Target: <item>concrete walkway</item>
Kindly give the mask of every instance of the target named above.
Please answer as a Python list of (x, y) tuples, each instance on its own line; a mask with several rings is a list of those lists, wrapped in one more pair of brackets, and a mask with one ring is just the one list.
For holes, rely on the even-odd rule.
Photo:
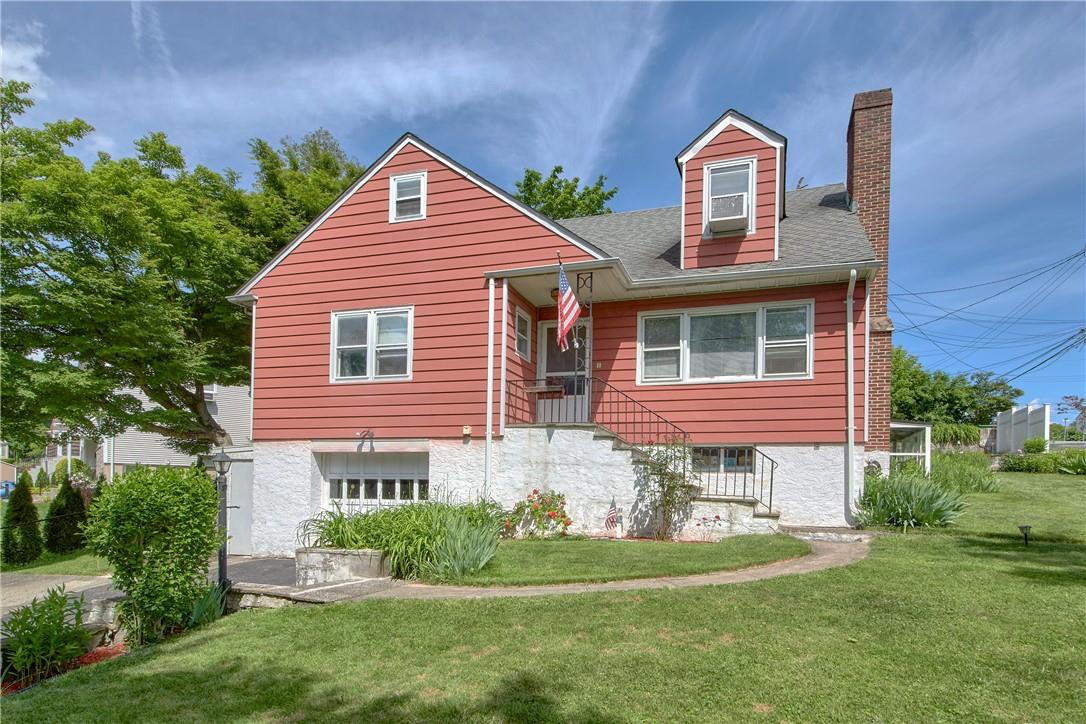
[(806, 556), (738, 570), (678, 577), (635, 579), (602, 583), (498, 587), (451, 586), (407, 583), (368, 594), (366, 598), (437, 599), (516, 597), (527, 597), (560, 594), (657, 589), (668, 589), (740, 583), (813, 572), (848, 565), (863, 559), (869, 553), (870, 537), (856, 535), (854, 540), (809, 540), (813, 552)]

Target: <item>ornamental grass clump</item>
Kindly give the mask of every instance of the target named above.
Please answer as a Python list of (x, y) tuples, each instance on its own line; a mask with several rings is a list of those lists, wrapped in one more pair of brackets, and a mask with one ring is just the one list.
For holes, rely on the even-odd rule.
[[(311, 547), (382, 550), (387, 555), (392, 576), (411, 580), (435, 571), (449, 572), (469, 568), (486, 556), (480, 567), (487, 562), (485, 539), (493, 539), (495, 548), (504, 513), (497, 504), (487, 501), (465, 504), (454, 504), (442, 502), (420, 502), (385, 508), (365, 513), (350, 514), (337, 507), (302, 522), (297, 531), (299, 543)], [(446, 543), (451, 531), (460, 539)]]
[(865, 486), (859, 502), (856, 518), (861, 527), (882, 526), (901, 527), (904, 533), (909, 527), (944, 527), (953, 523), (961, 514), (966, 506), (961, 494), (956, 491), (941, 488), (916, 470), (903, 468), (886, 477), (871, 475), (865, 477)]
[(998, 479), (991, 469), (990, 458), (984, 453), (978, 452), (946, 453), (932, 452), (930, 480), (941, 488), (962, 493), (983, 493), (994, 492), (999, 489)]

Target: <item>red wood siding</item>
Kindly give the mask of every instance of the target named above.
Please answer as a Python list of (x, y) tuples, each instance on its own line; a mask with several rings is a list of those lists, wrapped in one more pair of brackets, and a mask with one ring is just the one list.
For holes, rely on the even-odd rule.
[[(847, 284), (837, 284), (768, 291), (615, 303), (596, 303), (593, 308), (593, 373), (692, 434), (695, 443), (844, 443), (846, 438), (845, 300)], [(814, 299), (814, 379), (671, 385), (636, 385), (637, 317), (639, 312), (810, 299)], [(862, 281), (856, 285), (854, 301), (855, 424), (857, 442), (863, 442), (864, 419), (864, 291)], [(541, 310), (542, 316), (553, 316), (553, 307)]]
[[(683, 252), (684, 268), (700, 268), (768, 261), (774, 260), (776, 239), (777, 151), (774, 147), (733, 126), (726, 128), (685, 164)], [(753, 157), (757, 158), (755, 229), (753, 233), (712, 238), (703, 238), (704, 164), (734, 158)]]
[[(460, 437), (462, 425), (472, 425), (476, 436), (484, 435), (487, 362), (487, 284), (483, 276), (485, 270), (552, 263), (557, 249), (568, 261), (587, 260), (591, 256), (410, 144), (404, 148), (252, 289), (258, 300), (254, 362), (254, 440), (349, 439), (362, 430), (372, 430), (376, 437)], [(331, 311), (406, 306), (414, 306), (413, 380), (330, 384), (329, 380)], [(390, 175), (427, 170), (426, 220), (388, 223)], [(491, 369), (495, 382), (495, 425), (499, 395), (501, 282), (495, 292), (495, 351)], [(519, 369), (514, 349), (509, 356), (509, 370)]]

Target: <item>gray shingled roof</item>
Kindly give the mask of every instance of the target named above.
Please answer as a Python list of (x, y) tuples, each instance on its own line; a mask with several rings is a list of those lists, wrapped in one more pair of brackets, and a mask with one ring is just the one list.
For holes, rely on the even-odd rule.
[[(844, 183), (786, 192), (786, 217), (780, 221), (780, 258), (774, 261), (743, 264), (731, 268), (746, 270), (785, 268), (875, 260), (875, 255), (856, 214), (847, 208)], [(664, 277), (694, 276), (723, 271), (720, 267), (698, 270), (681, 270), (679, 266), (680, 206), (660, 208), (562, 220), (558, 223), (582, 238), (621, 260), (634, 280)]]

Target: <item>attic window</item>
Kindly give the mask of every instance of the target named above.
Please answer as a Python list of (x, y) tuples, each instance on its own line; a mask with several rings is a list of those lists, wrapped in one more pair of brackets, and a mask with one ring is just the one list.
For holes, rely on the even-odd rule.
[(403, 175), (390, 177), (390, 222), (396, 222), (425, 219), (426, 215), (426, 171)]
[(707, 165), (705, 169), (704, 225), (707, 234), (754, 231), (755, 188), (753, 181), (756, 175), (755, 162), (754, 158)]

